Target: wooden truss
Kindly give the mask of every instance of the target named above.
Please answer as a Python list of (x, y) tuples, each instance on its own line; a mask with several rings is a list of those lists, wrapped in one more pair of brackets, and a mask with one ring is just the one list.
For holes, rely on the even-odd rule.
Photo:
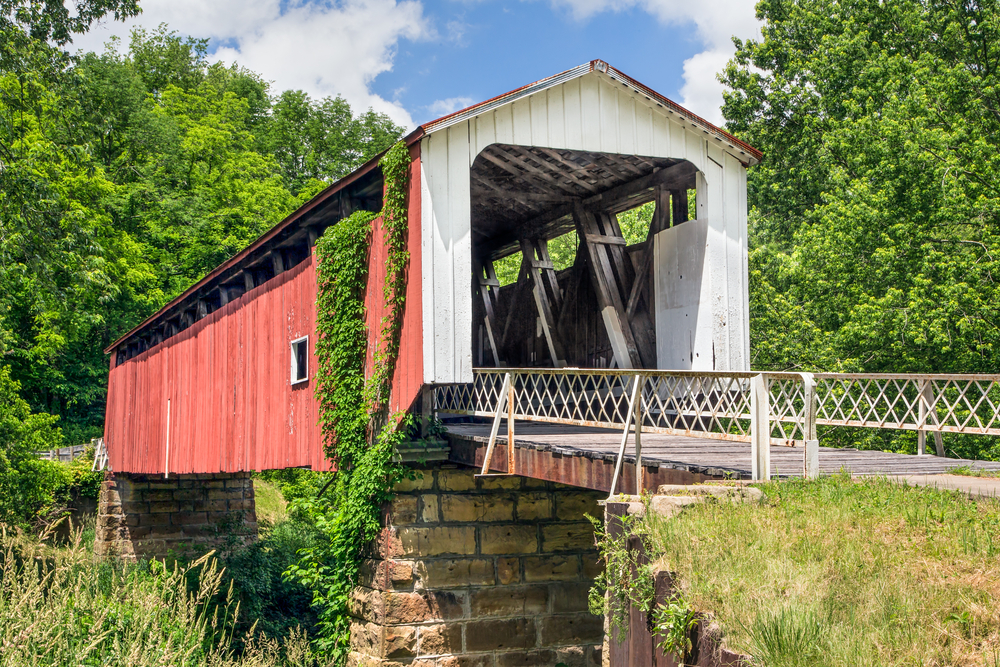
[[(536, 207), (547, 197), (555, 203), (559, 216), (550, 211), (515, 226), (513, 239), (507, 234), (494, 235), (493, 258), (516, 247), (521, 253), (521, 263), (516, 284), (501, 287), (490, 254), (482, 252), (477, 274), (484, 351), (490, 354), (498, 367), (546, 365), (555, 367), (616, 365), (620, 368), (656, 368), (655, 316), (652, 300), (653, 237), (661, 230), (689, 219), (687, 190), (694, 185), (695, 168), (686, 161), (645, 173), (627, 173), (630, 179), (601, 191), (570, 170), (561, 177), (566, 189), (577, 188), (577, 197), (548, 194), (505, 191), (493, 181), (474, 173), (473, 193), (492, 198), (506, 195), (520, 208)], [(506, 151), (493, 150), (484, 161), (511, 176), (520, 175), (540, 190), (543, 183), (555, 183), (555, 176), (529, 161), (535, 154), (522, 149)], [(629, 247), (616, 214), (654, 200), (655, 212), (645, 240)], [(557, 272), (550, 255), (548, 240), (568, 230), (575, 233), (579, 241), (574, 266)], [(572, 163), (558, 151), (539, 149), (550, 159), (545, 165)]]

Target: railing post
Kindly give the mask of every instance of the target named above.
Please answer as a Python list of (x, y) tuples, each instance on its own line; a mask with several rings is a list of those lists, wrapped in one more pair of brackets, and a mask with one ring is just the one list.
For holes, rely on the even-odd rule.
[[(930, 380), (924, 379), (919, 382), (919, 397), (918, 402), (919, 406), (918, 439), (918, 455), (926, 455), (926, 437), (927, 431), (922, 428), (932, 419), (937, 425), (937, 412), (932, 410), (932, 386)], [(937, 456), (945, 457), (942, 434), (938, 431), (934, 431), (933, 436), (935, 440), (935, 448)]]
[[(488, 474), (491, 459), (499, 429), (500, 422), (503, 415), (504, 408), (508, 401), (511, 383), (511, 374), (507, 372), (504, 376), (504, 381), (498, 396), (498, 402), (491, 430), (487, 448), (480, 474), (484, 475)], [(508, 425), (509, 434), (512, 426)]]
[(635, 400), (634, 431), (636, 458), (635, 468), (636, 488), (635, 495), (641, 496), (644, 486), (644, 469), (642, 463), (642, 453), (641, 436), (643, 421), (643, 394), (642, 387), (644, 383), (644, 378), (641, 374), (636, 376), (636, 383), (638, 390)]
[(507, 374), (510, 379), (508, 384), (507, 409), (508, 412), (507, 419), (508, 432), (507, 437), (507, 470), (508, 474), (515, 474), (514, 433), (515, 392), (515, 384), (513, 376)]
[(770, 445), (769, 394), (766, 381), (762, 373), (751, 378), (751, 439), (752, 461), (752, 478), (756, 481), (765, 481), (770, 479)]
[(816, 426), (816, 420), (818, 405), (815, 379), (812, 373), (804, 372), (800, 373), (803, 383), (803, 419), (802, 424), (804, 447), (803, 474), (806, 479), (815, 479), (819, 477), (819, 444)]
[(613, 497), (615, 493), (619, 476), (622, 468), (624, 456), (630, 424), (635, 410), (635, 406), (637, 391), (640, 385), (640, 376), (636, 374), (630, 399), (625, 416), (625, 420), (621, 442), (615, 468), (610, 486), (609, 499)]

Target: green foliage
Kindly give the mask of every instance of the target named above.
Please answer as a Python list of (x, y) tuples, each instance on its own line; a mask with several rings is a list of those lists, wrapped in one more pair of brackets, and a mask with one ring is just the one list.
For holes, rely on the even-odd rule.
[(633, 514), (612, 519), (620, 523), (618, 534), (614, 535), (601, 519), (586, 515), (595, 528), (595, 537), (599, 553), (605, 565), (604, 570), (597, 576), (589, 594), (589, 609), (592, 614), (606, 616), (616, 641), (622, 641), (628, 629), (630, 607), (634, 605), (641, 609), (651, 610), (654, 599), (654, 579), (649, 565), (640, 563), (637, 551), (627, 549), (627, 542), (638, 520)]
[(9, 367), (0, 367), (0, 523), (25, 526), (34, 522), (39, 514), (54, 508), (57, 490), (69, 482), (67, 471), (58, 463), (39, 459), (35, 452), (57, 448), (62, 444), (62, 435), (56, 424), (58, 417), (44, 414), (32, 414), (27, 403), (18, 395), (19, 384), (11, 379)]
[[(767, 0), (757, 5), (763, 38), (737, 43), (737, 53), (721, 77), (729, 87), (723, 111), (730, 129), (763, 151), (764, 162), (749, 171), (752, 364), (755, 368), (887, 372), (994, 372), (1000, 359), (1000, 293), (997, 282), (1000, 241), (1000, 71), (1000, 5), (994, 0), (976, 3), (854, 0)], [(948, 437), (947, 449), (969, 457), (997, 457), (1000, 451), (982, 439)], [(861, 446), (885, 446), (912, 451), (913, 442), (890, 444), (876, 437)]]
[(151, 561), (129, 564), (114, 560), (95, 561), (91, 550), (82, 544), (79, 531), (67, 548), (52, 548), (31, 538), (5, 531), (0, 536), (0, 642), (3, 646), (3, 665), (11, 667), (61, 667), (65, 665), (108, 665), (114, 667), (158, 667), (165, 665), (228, 667), (277, 667), (281, 666), (316, 667), (322, 664), (310, 650), (305, 636), (299, 631), (290, 632), (280, 640), (247, 637), (237, 658), (233, 637), (236, 630), (237, 602), (223, 587), (223, 573), (210, 554), (187, 566)]
[[(206, 62), (206, 42), (180, 36), (165, 27), (134, 31), (127, 48), (71, 56), (29, 33), (33, 20), (47, 36), (82, 30), (86, 22), (66, 22), (61, 4), (5, 3), (0, 6), (0, 235), (6, 240), (0, 250), (0, 353), (33, 411), (59, 414), (67, 440), (74, 445), (101, 434), (106, 395), (107, 360), (101, 349), (248, 244), (329, 183), (391, 145), (403, 129), (371, 111), (356, 116), (342, 99), (314, 101), (294, 91), (273, 97), (262, 77), (239, 67)], [(91, 17), (98, 7), (125, 15), (134, 3), (91, 0), (77, 5)], [(15, 7), (28, 12), (28, 19), (13, 21)], [(290, 121), (304, 114), (303, 124)]]
[(690, 655), (692, 648), (691, 636), (699, 617), (691, 607), (689, 602), (679, 595), (674, 595), (671, 599), (656, 606), (652, 613), (654, 636), (660, 638), (657, 644), (663, 652), (674, 657), (682, 665)]
[(754, 664), (826, 666), (981, 665), (993, 655), (1000, 626), (1000, 589), (981, 583), (992, 579), (1000, 552), (1000, 503), (991, 498), (972, 499), (959, 492), (908, 486), (882, 478), (853, 479), (847, 474), (810, 481), (801, 479), (760, 484), (765, 500), (733, 504), (710, 502), (694, 505), (669, 518), (650, 513), (637, 528), (648, 536), (649, 557), (675, 573), (680, 595), (696, 610), (712, 613), (724, 636), (727, 648), (754, 656)]
[(386, 281), (382, 289), (387, 311), (371, 346), (374, 350), (372, 367), (365, 379), (365, 363), (370, 333), (364, 323), (364, 298), (374, 213), (358, 212), (332, 226), (317, 242), (317, 356), (319, 364), (316, 390), (325, 450), (336, 469), (327, 494), (301, 498), (293, 504), (293, 511), (309, 517), (323, 537), (317, 545), (301, 549), (302, 559), (288, 568), (287, 575), (312, 590), (312, 604), (318, 615), (318, 646), (340, 664), (346, 661), (350, 638), (349, 594), (358, 582), (362, 547), (374, 539), (381, 527), (381, 506), (391, 498), (391, 488), (402, 476), (402, 468), (391, 461), (396, 448), (405, 438), (409, 422), (386, 414), (399, 343), (406, 284), (407, 191), (410, 160), (406, 146), (399, 142), (380, 160), (385, 184), (385, 198), (380, 218), (387, 248)]
[(238, 603), (238, 614), (235, 619), (234, 638), (238, 645), (245, 646), (246, 640), (242, 637), (262, 634), (269, 639), (280, 639), (300, 630), (309, 636), (318, 619), (312, 607), (312, 593), (301, 582), (283, 576), (286, 570), (300, 560), (300, 552), (316, 546), (322, 537), (311, 523), (292, 518), (263, 528), (260, 539), (233, 551), (220, 560), (225, 569), (223, 584), (224, 591), (231, 582), (233, 599)]

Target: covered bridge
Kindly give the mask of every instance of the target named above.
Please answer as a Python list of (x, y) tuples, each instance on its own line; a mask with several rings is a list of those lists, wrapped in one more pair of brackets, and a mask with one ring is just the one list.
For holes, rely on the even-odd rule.
[[(474, 417), (484, 408), (456, 398), (486, 387), (495, 399), (503, 369), (521, 369), (526, 400), (537, 407), (556, 406), (559, 389), (534, 383), (537, 402), (526, 389), (534, 368), (574, 383), (573, 369), (600, 369), (579, 384), (575, 395), (620, 421), (631, 379), (612, 375), (644, 368), (739, 373), (749, 370), (746, 170), (762, 157), (752, 148), (598, 59), (415, 128), (405, 139), (411, 157), (408, 202), (408, 280), (400, 348), (390, 397), (391, 410), (450, 409)], [(385, 187), (377, 159), (334, 184), (107, 348), (111, 358), (105, 436), (111, 474), (102, 492), (97, 549), (130, 555), (159, 554), (256, 532), (251, 471), (295, 467), (326, 469), (314, 390), (317, 294), (315, 240), (355, 210), (381, 211)], [(586, 513), (598, 515), (597, 501), (614, 463), (587, 477), (568, 473), (560, 454), (523, 451), (521, 476), (479, 476), (469, 464), (482, 464), (482, 439), (471, 432), (454, 439), (450, 460), (420, 466), (419, 476), (400, 485), (354, 601), (350, 665), (600, 664), (603, 622), (587, 612), (587, 592), (600, 567)], [(384, 314), (385, 239), (375, 218), (365, 305), (368, 330), (375, 330)], [(652, 222), (635, 237), (622, 232), (619, 214), (653, 202)], [(639, 397), (662, 400), (679, 392), (656, 389)], [(713, 389), (698, 395), (728, 396)]]
[[(746, 169), (761, 159), (756, 150), (597, 59), (416, 128), (405, 139), (412, 157), (409, 202), (409, 264), (406, 310), (392, 396), (392, 409), (412, 408), (425, 387), (473, 381), (473, 366), (749, 370)], [(105, 441), (114, 472), (161, 473), (233, 472), (305, 466), (324, 468), (311, 381), (316, 291), (314, 241), (325, 229), (356, 210), (380, 211), (384, 186), (376, 159), (331, 186), (107, 348), (110, 364)], [(369, 324), (378, 322), (384, 310), (380, 290), (385, 254), (376, 220), (366, 307)], [(628, 245), (615, 214), (654, 201), (656, 214), (644, 240)], [(576, 258), (570, 266), (556, 267), (547, 251), (550, 240), (573, 234)], [(512, 255), (520, 256), (517, 281), (501, 286), (494, 263)]]

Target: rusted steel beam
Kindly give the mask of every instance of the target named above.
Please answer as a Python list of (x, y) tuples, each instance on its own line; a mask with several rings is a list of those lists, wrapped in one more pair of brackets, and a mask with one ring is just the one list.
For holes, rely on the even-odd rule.
[[(609, 492), (615, 466), (615, 456), (589, 452), (593, 456), (581, 455), (569, 455), (528, 445), (515, 444), (514, 453), (515, 469), (517, 475), (605, 492)], [(724, 479), (723, 475), (712, 475), (669, 467), (662, 465), (656, 466), (646, 466), (643, 474), (644, 490), (654, 490), (664, 484), (693, 484), (707, 481)], [(450, 433), (446, 435), (450, 445), (450, 461), (464, 465), (482, 468), (486, 452), (487, 442)], [(497, 439), (490, 467), (493, 472), (508, 473), (508, 456), (506, 440)], [(636, 485), (635, 464), (626, 459), (620, 474), (620, 488), (632, 491)]]

